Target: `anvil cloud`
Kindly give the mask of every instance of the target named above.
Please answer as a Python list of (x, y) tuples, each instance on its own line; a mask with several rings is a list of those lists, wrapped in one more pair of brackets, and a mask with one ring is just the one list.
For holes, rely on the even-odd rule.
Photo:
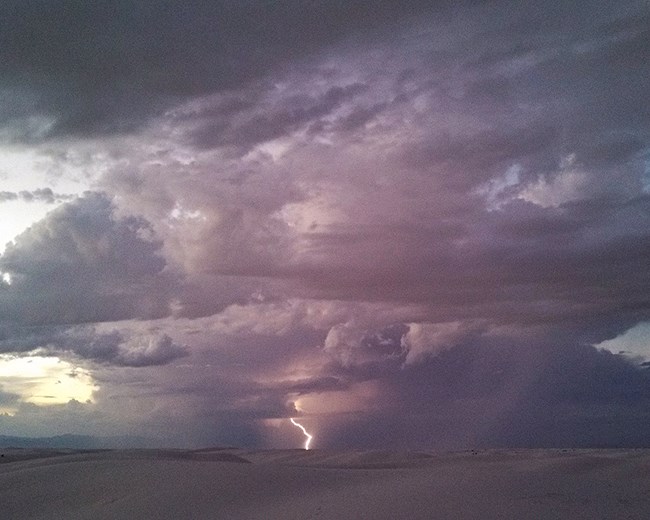
[[(0, 352), (12, 356), (56, 356), (87, 369), (98, 386), (92, 402), (38, 408), (4, 392), (17, 409), (0, 424), (11, 433), (57, 433), (70, 426), (94, 434), (138, 433), (186, 444), (300, 445), (288, 418), (299, 416), (320, 446), (458, 447), (512, 445), (642, 445), (650, 432), (650, 376), (643, 364), (650, 353), (650, 120), (646, 94), (650, 91), (650, 13), (646, 2), (368, 2), (296, 2), (273, 2), (33, 2), (4, 2), (0, 9), (0, 130), (5, 148), (39, 157), (51, 184), (0, 190), (2, 201), (57, 205), (43, 218), (18, 234), (0, 257)], [(56, 184), (74, 177), (87, 191), (72, 196)], [(0, 164), (0, 179), (16, 179), (21, 174)], [(632, 356), (625, 341), (636, 337)]]

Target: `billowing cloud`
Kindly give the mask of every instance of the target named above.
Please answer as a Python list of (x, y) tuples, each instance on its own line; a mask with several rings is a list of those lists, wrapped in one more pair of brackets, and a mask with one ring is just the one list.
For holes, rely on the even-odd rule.
[(163, 365), (188, 354), (186, 348), (173, 342), (170, 336), (154, 332), (143, 332), (112, 330), (108, 332), (96, 331), (93, 327), (85, 326), (68, 327), (67, 326), (20, 329), (5, 334), (0, 341), (0, 352), (13, 353), (35, 353), (39, 355), (72, 355), (78, 359), (86, 359), (101, 363), (107, 363), (113, 365), (137, 367)]
[(14, 239), (0, 258), (1, 351), (23, 355), (36, 351), (75, 358), (101, 381), (93, 407), (98, 430), (111, 423), (144, 433), (148, 427), (178, 440), (178, 429), (193, 425), (192, 442), (262, 443), (279, 437), (287, 416), (306, 414), (322, 443), (414, 446), (639, 444), (647, 431), (638, 418), (648, 417), (648, 372), (640, 364), (644, 348), (635, 334), (650, 322), (650, 138), (648, 9), (635, 2), (526, 4), (502, 1), (486, 4), (471, 2), (279, 2), (269, 6), (254, 2), (142, 6), (118, 2), (109, 9), (63, 1), (39, 8), (30, 1), (12, 5), (0, 54), (0, 85), (12, 103), (0, 106), (3, 134), (13, 146), (33, 147), (33, 157), (48, 157), (48, 175), (86, 180), (90, 192), (65, 202), (57, 191), (6, 189), (0, 199), (54, 201), (62, 204)]
[(135, 317), (153, 317), (169, 313), (169, 291), (174, 283), (173, 277), (165, 272), (165, 259), (157, 253), (161, 245), (152, 232), (151, 226), (143, 219), (114, 217), (112, 204), (104, 195), (89, 193), (83, 197), (55, 209), (42, 221), (29, 228), (9, 245), (0, 259), (0, 271), (9, 274), (11, 282), (0, 287), (0, 300), (3, 310), (3, 319), (29, 325), (105, 321)]
[(386, 327), (378, 331), (368, 331), (358, 327), (354, 322), (346, 322), (332, 327), (326, 336), (323, 347), (324, 351), (336, 359), (345, 367), (349, 367), (353, 365), (361, 365), (377, 361), (386, 362), (391, 359), (398, 359), (402, 357), (404, 345), (402, 341), (406, 328), (404, 325), (400, 324)]
[(119, 364), (127, 366), (139, 366), (162, 365), (187, 354), (186, 349), (173, 343), (172, 339), (168, 335), (163, 335), (157, 338), (132, 338), (118, 347), (118, 354), (116, 358)]

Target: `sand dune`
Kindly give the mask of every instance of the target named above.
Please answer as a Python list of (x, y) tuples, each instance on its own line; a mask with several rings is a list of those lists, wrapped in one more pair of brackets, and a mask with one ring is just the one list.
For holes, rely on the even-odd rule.
[(650, 519), (650, 450), (525, 450), (442, 453), (349, 452), (289, 450), (253, 451), (217, 448), (200, 450), (97, 450), (93, 451), (0, 449), (0, 518), (7, 519), (351, 519), (617, 519)]

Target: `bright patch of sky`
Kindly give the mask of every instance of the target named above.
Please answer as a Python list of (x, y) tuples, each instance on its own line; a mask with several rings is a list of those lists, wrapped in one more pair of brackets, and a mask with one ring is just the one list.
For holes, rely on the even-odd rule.
[(520, 174), (523, 168), (518, 164), (514, 164), (501, 176), (492, 179), (487, 183), (479, 187), (477, 193), (485, 197), (486, 201), (486, 206), (489, 211), (499, 210), (504, 204), (510, 200), (508, 196), (511, 190), (519, 184), (520, 180)]
[(42, 406), (47, 405), (64, 404), (72, 400), (83, 402), (91, 401), (93, 393), (98, 389), (89, 372), (57, 357), (47, 357), (33, 356), (19, 357), (8, 355), (0, 355), (0, 376), (3, 391), (18, 395), (21, 401)]
[(645, 322), (637, 325), (616, 338), (602, 342), (594, 346), (599, 348), (608, 350), (616, 354), (620, 354), (634, 358), (641, 358), (645, 360), (650, 360), (650, 322)]
[(549, 207), (556, 207), (566, 202), (579, 199), (588, 181), (587, 173), (581, 170), (576, 164), (576, 158), (573, 153), (563, 158), (561, 163), (559, 172), (553, 177), (542, 176), (534, 183), (528, 186), (520, 193), (519, 197), (525, 200), (546, 208)]
[(518, 199), (524, 200), (545, 208), (557, 207), (567, 202), (581, 198), (589, 180), (586, 172), (580, 168), (576, 161), (576, 154), (569, 154), (562, 158), (558, 171), (551, 175), (541, 174), (534, 182), (526, 184), (521, 182), (522, 166), (518, 164), (514, 164), (501, 175), (492, 179), (478, 188), (475, 193), (484, 197), (488, 211), (498, 210), (511, 201)]
[[(70, 151), (55, 151), (49, 150), (43, 153), (27, 147), (0, 147), (0, 191), (9, 193), (32, 192), (49, 188), (55, 193), (68, 197), (78, 195), (91, 188), (94, 180), (104, 164), (99, 157), (92, 157), (93, 161), (99, 159), (89, 170), (87, 165), (93, 163), (86, 154)], [(0, 255), (4, 250), (7, 244), (31, 225), (40, 220), (64, 200), (55, 198), (53, 202), (37, 198), (30, 200), (18, 196), (15, 200), (0, 200)]]

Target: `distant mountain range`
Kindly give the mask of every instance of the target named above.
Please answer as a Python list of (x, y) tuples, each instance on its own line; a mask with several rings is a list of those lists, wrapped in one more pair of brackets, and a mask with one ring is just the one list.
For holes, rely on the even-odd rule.
[(0, 435), (0, 447), (31, 448), (58, 448), (81, 449), (140, 448), (157, 448), (161, 447), (159, 441), (137, 436), (119, 436), (103, 437), (83, 435), (65, 434), (61, 435), (48, 437), (26, 437), (8, 436)]

